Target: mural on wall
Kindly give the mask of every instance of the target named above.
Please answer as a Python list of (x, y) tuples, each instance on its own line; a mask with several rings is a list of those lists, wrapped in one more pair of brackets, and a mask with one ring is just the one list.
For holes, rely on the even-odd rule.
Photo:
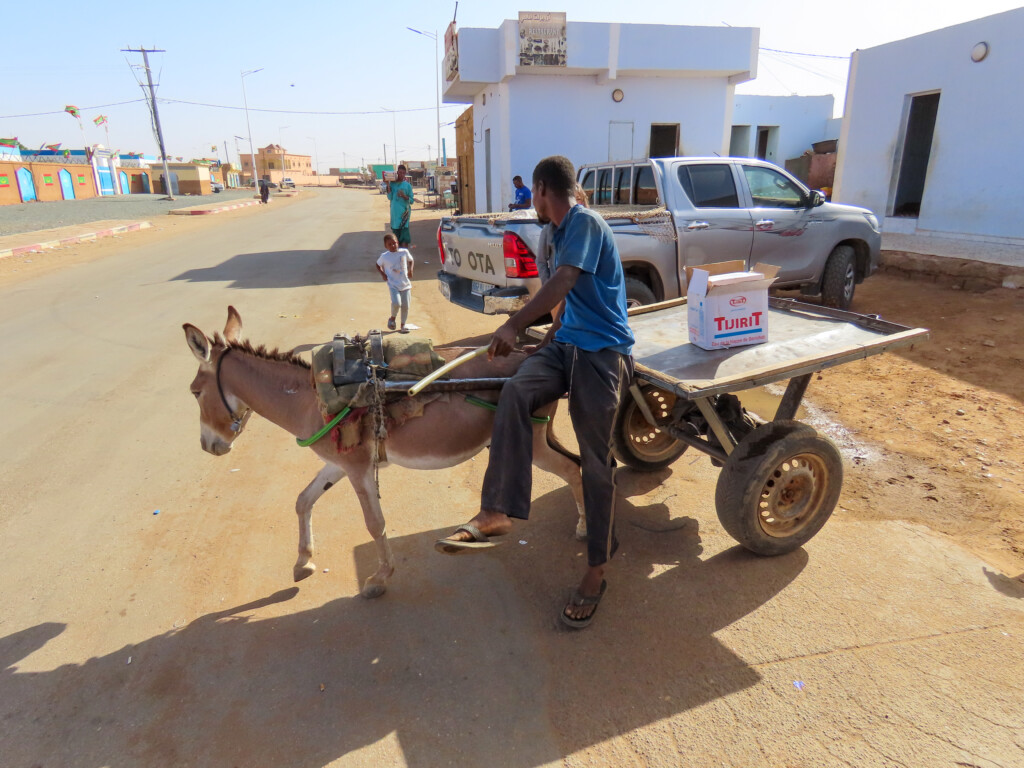
[(566, 14), (562, 12), (519, 12), (519, 33), (520, 43), (519, 66), (566, 66)]

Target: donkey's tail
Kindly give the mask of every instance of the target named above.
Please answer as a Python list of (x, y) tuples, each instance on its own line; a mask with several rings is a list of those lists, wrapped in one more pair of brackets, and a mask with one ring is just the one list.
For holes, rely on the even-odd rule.
[(560, 442), (554, 432), (554, 417), (557, 406), (557, 402), (549, 415), (552, 419), (547, 425), (545, 436), (548, 446), (558, 453), (570, 459), (579, 466), (581, 466), (581, 460), (579, 456), (568, 449)]

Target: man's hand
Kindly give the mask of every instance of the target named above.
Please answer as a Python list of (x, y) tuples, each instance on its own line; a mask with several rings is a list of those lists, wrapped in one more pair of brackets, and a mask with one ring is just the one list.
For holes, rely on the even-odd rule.
[(510, 354), (514, 350), (517, 337), (517, 331), (508, 321), (497, 330), (492, 338), (488, 352), (488, 360), (492, 360), (496, 357), (504, 357)]

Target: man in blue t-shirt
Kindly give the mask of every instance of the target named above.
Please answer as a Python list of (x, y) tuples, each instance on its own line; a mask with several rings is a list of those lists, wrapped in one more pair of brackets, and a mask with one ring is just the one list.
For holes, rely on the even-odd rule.
[(528, 209), (532, 207), (532, 196), (530, 188), (525, 185), (520, 175), (513, 178), (513, 182), (515, 189), (514, 193), (515, 197), (514, 202), (508, 205), (509, 210)]
[(576, 629), (588, 626), (606, 589), (605, 567), (617, 547), (614, 529), (614, 463), (609, 442), (621, 393), (628, 386), (632, 375), (631, 349), (634, 341), (627, 319), (624, 274), (611, 230), (601, 216), (574, 202), (575, 171), (568, 158), (557, 156), (543, 159), (533, 174), (533, 205), (541, 222), (553, 223), (554, 274), (525, 306), (496, 331), (490, 344), (490, 357), (509, 355), (519, 335), (532, 323), (550, 312), (555, 319), (545, 339), (525, 360), (501, 392), (493, 431), (489, 460), (482, 491), (480, 512), (468, 523), (435, 544), (439, 551), (452, 554), (493, 546), (487, 539), (511, 532), (512, 518), (527, 519), (530, 509), (533, 432), (530, 416), (534, 411), (568, 393), (569, 411), (580, 449), (584, 503), (588, 537), (588, 568), (577, 590), (559, 615), (563, 623)]

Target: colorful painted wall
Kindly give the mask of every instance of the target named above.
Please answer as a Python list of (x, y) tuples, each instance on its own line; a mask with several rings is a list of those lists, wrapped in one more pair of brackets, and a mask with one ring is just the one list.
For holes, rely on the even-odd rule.
[[(23, 194), (19, 186), (17, 174), (20, 169), (25, 169), (31, 176), (35, 192), (35, 198), (40, 201), (52, 201), (66, 199), (66, 189), (73, 190), (74, 199), (83, 199), (98, 196), (92, 169), (90, 165), (74, 164), (16, 162), (0, 161), (0, 205), (23, 203)], [(62, 187), (61, 172), (65, 173), (65, 183)]]

